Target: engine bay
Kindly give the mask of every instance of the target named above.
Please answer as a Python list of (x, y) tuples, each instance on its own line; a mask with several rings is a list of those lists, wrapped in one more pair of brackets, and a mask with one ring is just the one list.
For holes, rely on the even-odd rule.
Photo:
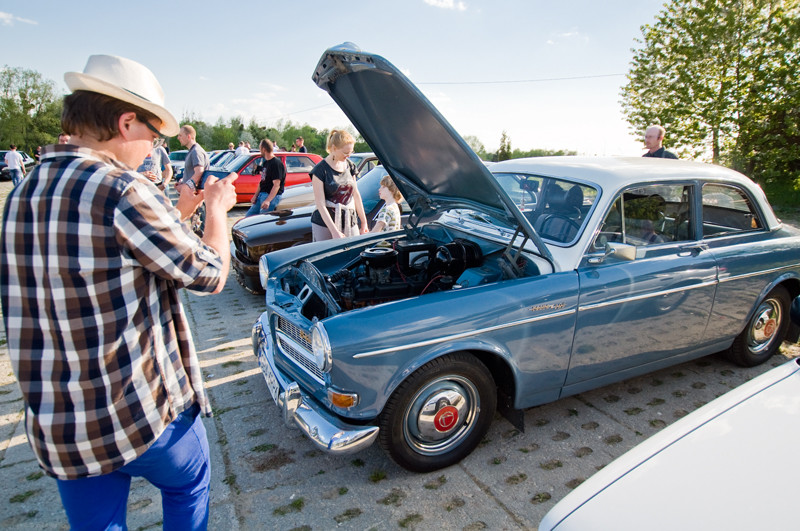
[(302, 314), (308, 319), (321, 319), (340, 312), (437, 292), (468, 288), (510, 279), (539, 275), (540, 270), (532, 257), (512, 246), (458, 237), (445, 241), (420, 236), (377, 242), (373, 245), (350, 251), (349, 260), (337, 267), (322, 272), (312, 263), (304, 260), (288, 274), (283, 276), (281, 283), (283, 291), (295, 296), (302, 302)]

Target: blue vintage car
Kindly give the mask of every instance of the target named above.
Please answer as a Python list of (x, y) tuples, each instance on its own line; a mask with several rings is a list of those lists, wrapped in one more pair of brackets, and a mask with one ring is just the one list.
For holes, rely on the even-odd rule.
[(289, 426), (299, 427), (318, 447), (331, 452), (358, 451), (376, 440), (399, 465), (414, 471), (430, 471), (456, 463), (471, 452), (484, 436), (497, 410), (521, 428), (521, 410), (712, 353), (726, 351), (734, 363), (748, 366), (765, 362), (777, 351), (789, 325), (789, 304), (800, 292), (800, 233), (777, 220), (761, 189), (745, 176), (721, 167), (683, 161), (636, 158), (541, 158), (507, 161), (486, 167), (447, 122), (403, 74), (383, 58), (346, 45), (325, 52), (312, 79), (335, 100), (376, 153), (412, 208), (403, 230), (310, 244), (266, 254), (260, 260), (261, 281), (266, 291), (266, 309), (253, 328), (253, 346), (271, 394)]

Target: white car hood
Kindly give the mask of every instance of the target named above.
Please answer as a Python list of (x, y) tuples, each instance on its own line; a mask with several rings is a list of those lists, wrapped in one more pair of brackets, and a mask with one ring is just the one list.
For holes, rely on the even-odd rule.
[(544, 518), (539, 529), (574, 530), (600, 529), (631, 530), (724, 529), (728, 530), (797, 529), (796, 492), (797, 479), (800, 475), (800, 463), (793, 454), (800, 441), (800, 367), (795, 360), (770, 371), (715, 400), (637, 446), (604, 468), (560, 501)]

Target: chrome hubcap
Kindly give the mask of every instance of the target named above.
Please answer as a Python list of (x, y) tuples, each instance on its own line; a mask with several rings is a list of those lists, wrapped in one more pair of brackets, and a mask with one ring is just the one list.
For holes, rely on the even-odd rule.
[(428, 455), (436, 455), (446, 452), (461, 442), (472, 430), (479, 408), (479, 399), (477, 389), (470, 381), (458, 376), (446, 376), (430, 382), (416, 393), (404, 418), (403, 425), (404, 436), (409, 445), (417, 452)]
[(769, 348), (770, 344), (774, 339), (782, 321), (781, 307), (777, 300), (769, 299), (763, 302), (759, 307), (752, 321), (749, 333), (749, 339), (748, 344), (750, 349), (755, 353), (759, 353)]

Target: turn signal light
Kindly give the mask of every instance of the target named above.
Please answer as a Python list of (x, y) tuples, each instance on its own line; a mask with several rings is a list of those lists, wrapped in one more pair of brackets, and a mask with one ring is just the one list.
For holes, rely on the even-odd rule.
[(358, 404), (358, 395), (355, 393), (345, 393), (336, 391), (329, 389), (328, 392), (328, 398), (333, 406), (346, 409), (353, 407)]

